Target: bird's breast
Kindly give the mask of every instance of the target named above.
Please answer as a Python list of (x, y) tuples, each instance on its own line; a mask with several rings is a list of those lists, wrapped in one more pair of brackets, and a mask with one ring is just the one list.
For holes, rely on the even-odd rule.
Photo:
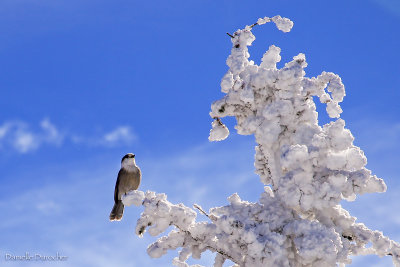
[(130, 172), (123, 170), (120, 172), (119, 183), (119, 194), (122, 195), (128, 192), (129, 191), (138, 189), (140, 182), (141, 178), (140, 171), (138, 168), (135, 172)]

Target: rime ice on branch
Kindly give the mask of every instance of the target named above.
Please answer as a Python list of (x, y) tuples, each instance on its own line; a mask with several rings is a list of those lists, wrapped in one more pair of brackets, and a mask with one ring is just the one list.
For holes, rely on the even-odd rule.
[[(233, 261), (236, 266), (333, 266), (349, 264), (351, 255), (375, 254), (379, 256), (392, 256), (395, 266), (399, 266), (400, 245), (384, 236), (381, 232), (370, 230), (340, 206), (341, 199), (352, 201), (360, 194), (386, 191), (386, 184), (365, 168), (367, 161), (362, 150), (353, 144), (354, 138), (349, 130), (345, 128), (345, 121), (339, 118), (342, 111), (339, 104), (345, 95), (344, 87), (339, 76), (325, 71), (317, 77), (306, 78), (304, 69), (307, 65), (304, 54), (297, 55), (281, 69), (277, 69), (276, 63), (280, 61), (280, 48), (272, 45), (264, 55), (260, 66), (249, 60), (248, 48), (255, 39), (251, 31), (254, 26), (274, 22), (279, 30), (288, 33), (294, 24), (288, 19), (277, 16), (259, 19), (257, 23), (237, 31), (231, 36), (233, 45), (231, 53), (227, 60), (228, 70), (221, 82), (221, 90), (227, 95), (212, 104), (210, 115), (214, 120), (209, 139), (213, 141), (222, 140), (229, 136), (229, 131), (219, 118), (233, 115), (237, 121), (236, 129), (239, 134), (247, 135), (254, 134), (256, 140), (255, 169), (265, 187), (258, 203), (243, 202), (236, 193), (228, 198), (229, 205), (211, 209), (208, 215), (210, 222), (195, 222), (196, 212), (182, 204), (174, 205), (167, 201), (166, 195), (137, 191), (132, 192), (123, 199), (125, 205), (134, 204), (143, 205), (145, 209), (138, 221), (136, 233), (141, 236), (148, 226), (150, 235), (157, 235), (165, 231), (171, 224), (177, 228), (148, 247), (150, 257), (160, 257), (170, 249), (183, 248), (172, 264), (183, 267), (190, 266), (185, 262), (189, 257), (200, 258), (202, 252), (209, 250), (216, 253), (215, 266), (222, 266), (226, 259)], [(322, 103), (326, 103), (327, 114), (336, 120), (322, 126), (318, 125), (318, 115), (312, 96), (317, 96)]]

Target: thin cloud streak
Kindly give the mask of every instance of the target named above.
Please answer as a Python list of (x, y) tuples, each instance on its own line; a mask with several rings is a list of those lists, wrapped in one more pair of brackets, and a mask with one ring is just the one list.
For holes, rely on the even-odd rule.
[(60, 131), (49, 119), (45, 118), (39, 123), (40, 129), (33, 130), (29, 124), (18, 120), (12, 121), (8, 121), (0, 125), (0, 150), (12, 150), (18, 153), (25, 154), (36, 150), (45, 145), (59, 147), (69, 141), (74, 144), (90, 146), (98, 146), (113, 147), (132, 144), (133, 142), (137, 140), (137, 136), (129, 126), (120, 126), (100, 136), (82, 136), (67, 132), (68, 131)]
[(136, 135), (134, 134), (129, 126), (120, 126), (114, 130), (104, 135), (103, 140), (104, 143), (108, 145), (114, 145), (118, 143), (125, 143), (129, 144), (130, 143), (136, 139)]
[(129, 145), (137, 141), (138, 137), (131, 127), (127, 126), (120, 126), (104, 134), (93, 136), (84, 136), (73, 134), (70, 135), (72, 143), (82, 145), (93, 147), (97, 147), (101, 146), (106, 147), (113, 147), (125, 145)]
[(37, 149), (41, 146), (45, 144), (56, 145), (56, 146), (60, 145), (63, 141), (64, 137), (48, 119), (43, 119), (40, 124), (40, 131), (35, 131), (31, 130), (28, 124), (24, 122), (18, 121), (12, 121), (6, 122), (0, 126), (0, 148), (4, 148), (8, 149), (11, 148), (15, 150), (19, 153), (27, 153), (33, 151)]

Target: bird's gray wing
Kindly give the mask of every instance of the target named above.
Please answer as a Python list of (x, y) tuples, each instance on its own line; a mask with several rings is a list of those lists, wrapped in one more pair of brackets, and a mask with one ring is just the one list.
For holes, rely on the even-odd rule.
[(120, 178), (121, 170), (120, 170), (118, 174), (118, 175), (115, 187), (114, 194), (114, 200), (116, 204), (118, 202), (118, 198)]

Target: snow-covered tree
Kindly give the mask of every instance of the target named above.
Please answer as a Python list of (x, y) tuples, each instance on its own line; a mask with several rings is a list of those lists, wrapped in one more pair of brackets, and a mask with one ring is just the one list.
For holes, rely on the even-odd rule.
[[(230, 35), (233, 46), (227, 61), (229, 69), (221, 81), (221, 89), (225, 96), (212, 104), (210, 115), (214, 120), (209, 138), (213, 141), (226, 139), (230, 132), (221, 121), (222, 117), (233, 116), (237, 119), (236, 129), (239, 134), (246, 135), (254, 134), (257, 145), (255, 149), (255, 168), (264, 186), (259, 201), (255, 203), (244, 201), (235, 193), (228, 198), (229, 205), (213, 208), (207, 213), (198, 206), (193, 206), (208, 217), (208, 221), (196, 222), (196, 211), (181, 204), (175, 205), (169, 202), (166, 195), (153, 192), (132, 191), (123, 198), (124, 205), (143, 205), (144, 210), (136, 225), (136, 234), (142, 236), (147, 228), (152, 236), (160, 235), (171, 225), (176, 228), (148, 247), (147, 252), (152, 257), (161, 257), (169, 250), (182, 249), (172, 263), (180, 267), (190, 266), (185, 261), (191, 256), (197, 260), (205, 250), (216, 252), (214, 267), (222, 266), (227, 258), (237, 266), (343, 266), (352, 262), (349, 256), (356, 255), (375, 254), (379, 256), (392, 256), (394, 265), (400, 267), (400, 245), (377, 231), (371, 230), (351, 216), (340, 204), (342, 199), (353, 201), (360, 194), (386, 191), (386, 184), (365, 167), (367, 160), (362, 150), (353, 144), (354, 138), (340, 117), (342, 111), (339, 104), (345, 95), (345, 90), (340, 77), (334, 73), (324, 72), (317, 77), (305, 77), (306, 58), (304, 54), (297, 55), (280, 69), (275, 66), (280, 60), (280, 48), (272, 45), (262, 58), (259, 66), (249, 59), (248, 47), (255, 39), (252, 30), (253, 26), (274, 22), (280, 31), (289, 32), (294, 24), (289, 19), (277, 16), (259, 19), (256, 23)], [(326, 111), (333, 121), (322, 126), (318, 125), (318, 114), (312, 97), (318, 97), (321, 103), (326, 103)]]

